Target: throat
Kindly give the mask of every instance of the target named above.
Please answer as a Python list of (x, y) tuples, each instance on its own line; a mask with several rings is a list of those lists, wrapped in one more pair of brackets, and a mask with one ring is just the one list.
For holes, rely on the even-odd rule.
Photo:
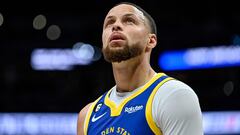
[(156, 73), (152, 73), (154, 74), (150, 74), (141, 76), (140, 75), (136, 77), (133, 76), (128, 78), (126, 77), (124, 77), (116, 79), (116, 91), (120, 93), (131, 92), (143, 86), (155, 75), (156, 75)]
[(143, 61), (140, 61), (143, 59), (139, 57), (138, 59), (137, 57), (126, 61), (122, 62), (118, 64), (113, 64), (113, 71), (116, 84), (118, 92), (130, 92), (143, 85), (147, 82), (153, 77), (156, 72), (151, 68), (149, 64), (145, 64), (147, 63)]

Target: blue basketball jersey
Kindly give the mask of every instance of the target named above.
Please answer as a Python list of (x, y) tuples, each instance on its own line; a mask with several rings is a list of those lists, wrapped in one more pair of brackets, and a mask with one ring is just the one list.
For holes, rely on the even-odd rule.
[(155, 135), (153, 134), (161, 135), (161, 131), (159, 129), (156, 125), (152, 117), (152, 104), (153, 98), (155, 94), (161, 85), (165, 82), (172, 79), (164, 74), (160, 73), (155, 76), (146, 84), (141, 88), (130, 96), (123, 100), (118, 106), (108, 98), (112, 90), (108, 91), (94, 102), (89, 109), (90, 109), (86, 117), (86, 123), (84, 129), (84, 134), (87, 135)]

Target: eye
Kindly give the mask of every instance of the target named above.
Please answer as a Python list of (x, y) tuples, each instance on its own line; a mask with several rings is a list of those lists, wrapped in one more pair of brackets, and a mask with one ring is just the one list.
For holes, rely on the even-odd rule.
[(128, 24), (135, 24), (136, 21), (132, 18), (128, 17), (124, 19), (124, 23), (125, 22)]
[(107, 20), (104, 26), (105, 27), (107, 27), (114, 23), (114, 20), (112, 18), (111, 20)]

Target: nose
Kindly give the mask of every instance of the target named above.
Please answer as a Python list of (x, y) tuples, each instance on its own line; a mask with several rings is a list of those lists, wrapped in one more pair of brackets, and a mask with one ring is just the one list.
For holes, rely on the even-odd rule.
[(119, 22), (115, 22), (112, 28), (112, 31), (121, 31), (122, 29), (122, 27), (120, 23)]

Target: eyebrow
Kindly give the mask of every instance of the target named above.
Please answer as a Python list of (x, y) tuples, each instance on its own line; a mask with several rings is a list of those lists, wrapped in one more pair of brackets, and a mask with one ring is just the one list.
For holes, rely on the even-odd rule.
[(126, 13), (128, 14), (123, 15), (123, 17), (133, 17), (137, 19), (139, 19), (144, 22), (142, 23), (146, 23), (145, 22), (144, 18), (141, 17), (137, 15), (130, 13)]
[[(123, 15), (125, 17), (131, 16), (135, 16), (135, 17), (137, 16), (131, 13), (128, 13)], [(108, 16), (105, 20), (109, 19), (114, 18), (114, 16)]]
[(126, 17), (131, 16), (135, 16), (135, 17), (137, 16), (131, 13), (129, 13), (122, 16)]
[[(133, 17), (137, 19), (139, 18), (134, 14), (132, 13), (126, 13), (128, 14), (124, 14), (123, 17)], [(105, 19), (104, 23), (109, 20), (110, 20), (116, 16), (111, 16), (113, 15), (109, 16)], [(145, 22), (145, 20), (144, 19), (140, 17), (139, 19), (143, 21), (144, 24)]]
[(105, 20), (109, 19), (114, 18), (114, 16), (108, 16)]

